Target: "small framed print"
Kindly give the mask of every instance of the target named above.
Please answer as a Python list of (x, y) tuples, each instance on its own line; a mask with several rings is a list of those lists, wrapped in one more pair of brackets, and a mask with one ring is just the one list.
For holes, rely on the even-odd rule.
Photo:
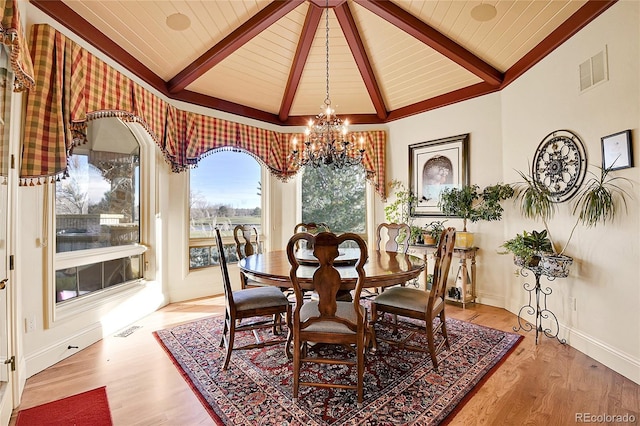
[(615, 170), (633, 167), (633, 161), (631, 141), (631, 130), (627, 130), (610, 135), (601, 138), (602, 150), (602, 168), (605, 169)]

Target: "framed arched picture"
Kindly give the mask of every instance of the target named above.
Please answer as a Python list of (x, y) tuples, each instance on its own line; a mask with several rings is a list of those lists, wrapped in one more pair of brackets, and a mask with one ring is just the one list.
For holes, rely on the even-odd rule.
[(458, 188), (469, 183), (469, 174), (468, 147), (469, 133), (455, 136), (409, 145), (409, 173), (410, 189), (418, 200), (414, 209), (413, 216), (442, 216), (443, 214), (438, 207), (440, 193), (446, 188)]

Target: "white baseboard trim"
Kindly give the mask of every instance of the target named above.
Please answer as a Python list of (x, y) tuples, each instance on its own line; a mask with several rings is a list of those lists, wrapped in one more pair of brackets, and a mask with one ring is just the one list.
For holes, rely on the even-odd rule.
[(504, 296), (501, 296), (492, 294), (478, 293), (476, 299), (477, 303), (491, 306), (505, 309), (505, 300)]
[[(566, 340), (568, 345), (590, 357), (636, 383), (640, 384), (640, 359), (619, 350), (614, 347), (591, 336), (581, 331), (560, 323), (558, 337)], [(505, 308), (517, 316), (521, 306), (511, 299), (509, 306)]]
[[(84, 349), (103, 338), (103, 329), (99, 323), (96, 324), (62, 340), (42, 348), (38, 351), (25, 357), (26, 379), (64, 359)], [(69, 348), (69, 346), (76, 346), (79, 348)]]
[(640, 359), (636, 358), (613, 347), (597, 339), (582, 332), (560, 324), (560, 335), (564, 337), (569, 345), (597, 361), (601, 363), (638, 384), (640, 384)]

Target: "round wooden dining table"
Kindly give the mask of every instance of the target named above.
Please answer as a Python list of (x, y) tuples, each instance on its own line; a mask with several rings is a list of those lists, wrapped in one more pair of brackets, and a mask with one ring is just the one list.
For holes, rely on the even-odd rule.
[[(425, 262), (419, 257), (401, 253), (381, 251), (369, 248), (367, 261), (364, 268), (366, 276), (364, 283), (364, 288), (385, 287), (401, 284), (418, 277), (425, 267)], [(284, 288), (291, 288), (292, 286), (289, 276), (291, 267), (285, 250), (281, 250), (251, 255), (239, 261), (239, 268), (249, 279), (257, 282)], [(340, 254), (334, 263), (342, 278), (341, 290), (354, 290), (357, 277), (355, 263), (357, 249), (342, 249), (338, 249)], [(316, 268), (311, 250), (300, 250), (295, 253), (301, 264), (297, 272), (303, 289), (313, 290), (311, 279)]]

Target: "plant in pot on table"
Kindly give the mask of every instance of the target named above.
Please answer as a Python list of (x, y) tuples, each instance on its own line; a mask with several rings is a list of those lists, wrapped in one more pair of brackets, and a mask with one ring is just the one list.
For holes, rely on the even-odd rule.
[(475, 222), (483, 220), (486, 221), (496, 221), (502, 218), (503, 209), (501, 202), (514, 196), (514, 190), (511, 185), (498, 183), (498, 184), (487, 186), (481, 191), (479, 185), (465, 185), (459, 188), (447, 188), (441, 194), (438, 206), (446, 216), (459, 217), (463, 219), (463, 231), (456, 231), (456, 246), (461, 247), (471, 247), (473, 244), (473, 234), (467, 231), (467, 221)]
[(521, 214), (525, 217), (537, 220), (543, 223), (545, 230), (538, 233), (534, 230), (530, 235), (527, 232), (503, 243), (504, 253), (510, 252), (514, 254), (514, 263), (519, 266), (529, 265), (526, 251), (521, 251), (522, 247), (530, 246), (531, 240), (535, 237), (542, 237), (549, 242), (537, 248), (529, 255), (539, 257), (540, 261), (539, 267), (543, 274), (552, 277), (568, 277), (569, 268), (573, 261), (571, 257), (564, 254), (579, 224), (590, 227), (613, 220), (623, 206), (626, 212), (628, 192), (620, 185), (625, 182), (630, 183), (628, 179), (621, 177), (613, 177), (609, 175), (612, 165), (608, 168), (599, 168), (600, 174), (589, 172), (593, 175), (579, 191), (572, 204), (571, 213), (576, 216), (576, 220), (562, 249), (558, 250), (550, 232), (549, 223), (556, 213), (556, 204), (553, 200), (551, 193), (546, 186), (540, 184), (531, 176), (518, 171), (523, 180), (513, 185), (515, 202), (519, 205)]
[(447, 220), (439, 221), (435, 220), (424, 226), (423, 234), (423, 238), (424, 244), (431, 245), (437, 245), (439, 241), (441, 235), (445, 228), (444, 223)]

